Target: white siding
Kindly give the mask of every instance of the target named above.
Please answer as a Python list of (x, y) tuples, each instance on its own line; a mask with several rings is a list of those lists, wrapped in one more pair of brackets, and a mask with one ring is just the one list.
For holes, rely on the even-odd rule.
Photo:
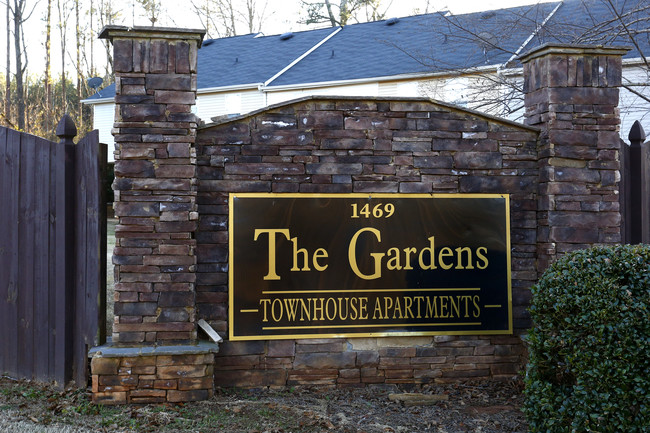
[[(627, 142), (630, 129), (635, 121), (639, 120), (643, 127), (646, 135), (650, 135), (650, 104), (641, 97), (631, 92), (624, 88), (621, 88), (619, 99), (619, 103), (621, 120), (621, 137)], [(623, 67), (623, 84), (630, 87), (634, 91), (643, 95), (647, 98), (650, 98), (650, 86), (648, 86), (650, 79), (648, 71), (638, 67)]]
[(241, 107), (242, 113), (247, 113), (265, 107), (265, 97), (262, 92), (257, 90), (252, 91), (242, 92), (241, 95)]
[(196, 113), (200, 119), (209, 124), (213, 117), (231, 114), (244, 114), (258, 109), (264, 107), (264, 94), (258, 90), (251, 90), (249, 91), (239, 91), (210, 94), (199, 94), (197, 98), (197, 104)]
[(199, 94), (197, 98), (196, 107), (196, 115), (202, 120), (207, 123), (211, 122), (211, 117), (226, 114), (225, 94), (221, 93), (219, 94)]
[(93, 128), (99, 130), (99, 141), (108, 145), (108, 162), (114, 162), (114, 139), (111, 133), (114, 121), (115, 105), (112, 101), (111, 103), (97, 104), (93, 104)]
[(267, 97), (267, 104), (271, 105), (310, 95), (352, 96), (361, 96), (374, 97), (379, 96), (379, 86), (377, 82), (370, 83), (340, 86), (333, 86), (318, 88), (311, 88), (299, 90), (289, 90), (268, 92)]

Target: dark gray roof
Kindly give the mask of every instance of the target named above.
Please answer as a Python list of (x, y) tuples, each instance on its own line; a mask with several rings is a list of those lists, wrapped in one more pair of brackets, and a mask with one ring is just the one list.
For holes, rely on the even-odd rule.
[[(623, 58), (636, 58), (640, 57), (639, 47), (646, 56), (650, 53), (650, 2), (646, 0), (564, 0), (563, 4), (528, 45), (526, 51), (545, 43), (588, 44), (593, 45), (625, 46), (633, 48)], [(631, 36), (638, 45), (638, 48), (634, 46)]]
[(346, 26), (338, 34), (270, 84), (276, 86), (315, 82), (349, 80), (410, 74), (440, 72), (501, 64), (507, 61), (521, 46), (535, 27), (524, 23), (522, 17), (526, 17), (526, 23), (530, 23), (533, 19), (541, 21), (554, 9), (557, 3), (545, 4), (460, 15), (446, 15), (438, 13), (401, 18), (391, 26), (387, 20)]
[[(268, 81), (335, 32), (336, 34), (270, 82), (269, 86), (293, 86), (309, 83), (356, 80), (458, 70), (493, 65), (516, 65), (516, 55), (542, 44), (551, 42), (632, 46), (625, 28), (634, 33), (642, 51), (650, 52), (650, 33), (637, 31), (650, 28), (650, 5), (647, 0), (611, 0), (623, 14), (621, 18), (628, 23), (624, 28), (609, 6), (609, 0), (565, 0), (554, 2), (470, 14), (452, 15), (436, 13), (375, 22), (349, 25), (343, 28), (327, 28), (280, 35), (257, 37), (253, 34), (205, 41), (198, 54), (198, 89), (253, 85)], [(112, 98), (116, 92), (113, 84), (88, 100)], [(639, 57), (636, 48), (625, 57)]]
[(254, 34), (204, 41), (198, 56), (198, 88), (204, 88), (263, 83), (272, 77), (335, 31), (334, 27), (281, 35), (255, 37)]

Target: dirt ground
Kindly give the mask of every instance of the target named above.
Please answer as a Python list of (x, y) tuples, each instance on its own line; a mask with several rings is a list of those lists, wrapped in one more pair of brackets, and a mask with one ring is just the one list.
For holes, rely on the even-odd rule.
[(52, 433), (95, 432), (238, 432), (246, 433), (337, 432), (395, 433), (426, 432), (454, 433), (459, 432), (527, 432), (526, 421), (520, 409), (523, 402), (520, 383), (473, 383), (425, 386), (418, 389), (406, 389), (390, 386), (347, 390), (295, 388), (280, 390), (245, 390), (219, 389), (210, 401), (177, 405), (111, 406), (92, 405), (87, 390), (59, 391), (49, 386), (2, 377), (0, 381), (0, 431), (7, 433), (24, 432)]

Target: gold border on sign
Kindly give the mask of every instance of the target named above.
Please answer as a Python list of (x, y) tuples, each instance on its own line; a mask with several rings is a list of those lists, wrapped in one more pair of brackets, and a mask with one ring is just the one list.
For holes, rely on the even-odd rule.
[[(398, 193), (252, 193), (229, 193), (228, 202), (228, 210), (229, 276), (228, 332), (230, 341), (273, 340), (297, 339), (340, 338), (388, 337), (411, 337), (445, 335), (511, 335), (513, 331), (513, 317), (511, 273), (510, 198), (510, 194), (454, 193), (408, 194)], [(302, 334), (268, 335), (234, 336), (234, 242), (232, 234), (234, 233), (234, 199), (239, 197), (248, 198), (342, 198), (346, 199), (365, 198), (369, 199), (380, 198), (445, 198), (500, 198), (504, 199), (506, 223), (506, 254), (507, 276), (508, 329), (490, 330), (424, 331), (407, 331), (356, 333)], [(444, 323), (425, 326), (477, 326), (481, 323)], [(397, 324), (381, 324), (377, 325), (354, 326), (355, 328), (368, 327), (388, 327), (401, 326)], [(331, 329), (347, 327), (347, 325), (334, 325), (315, 328)], [(490, 308), (502, 308), (502, 305), (490, 305)], [(305, 327), (285, 327), (289, 329), (301, 329)], [(374, 292), (382, 290), (367, 290)]]

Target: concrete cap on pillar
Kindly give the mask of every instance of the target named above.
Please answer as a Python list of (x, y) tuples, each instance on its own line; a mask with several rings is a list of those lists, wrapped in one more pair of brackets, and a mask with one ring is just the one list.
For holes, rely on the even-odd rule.
[(107, 25), (101, 31), (99, 35), (99, 39), (107, 39), (111, 41), (115, 38), (144, 38), (167, 39), (173, 39), (196, 40), (199, 48), (201, 47), (202, 41), (206, 31), (205, 29), (192, 29), (180, 28), (158, 27), (138, 26), (132, 27), (113, 25)]
[(619, 46), (615, 47), (611, 46), (593, 45), (583, 45), (565, 44), (547, 43), (532, 49), (519, 56), (519, 60), (523, 63), (527, 63), (536, 58), (551, 54), (560, 55), (591, 55), (606, 56), (617, 55), (622, 56), (632, 49), (631, 47), (623, 46)]

